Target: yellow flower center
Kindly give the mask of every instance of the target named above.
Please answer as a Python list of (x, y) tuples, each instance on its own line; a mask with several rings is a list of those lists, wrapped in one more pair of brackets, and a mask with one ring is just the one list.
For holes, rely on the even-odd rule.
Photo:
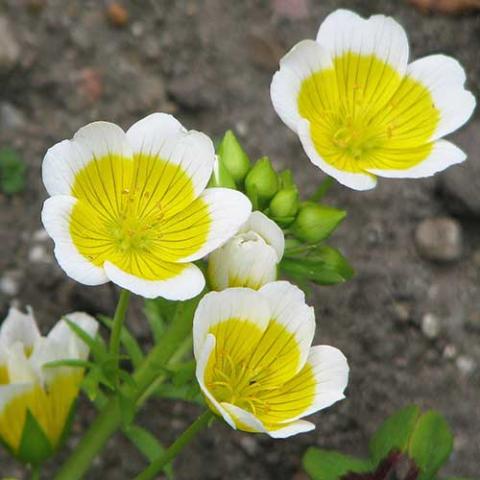
[(181, 166), (172, 164), (158, 157), (140, 154), (131, 159), (115, 155), (109, 155), (92, 161), (77, 173), (71, 194), (78, 199), (71, 213), (70, 233), (77, 250), (96, 266), (102, 266), (105, 261), (109, 261), (130, 274), (150, 280), (167, 279), (177, 275), (185, 268), (184, 264), (175, 262), (196, 252), (207, 240), (211, 222), (208, 206), (201, 198), (195, 199), (193, 182)]
[[(279, 423), (300, 414), (312, 404), (315, 392), (315, 380), (311, 367), (307, 366), (297, 373), (301, 356), (300, 349), (294, 334), (290, 332), (281, 324), (272, 319), (264, 332), (255, 323), (247, 320), (233, 318), (211, 327), (210, 332), (216, 338), (216, 346), (207, 363), (205, 374), (206, 386), (217, 402), (233, 404), (253, 414), (267, 426), (272, 429), (279, 428)], [(239, 428), (248, 429), (245, 425), (239, 425)]]
[(429, 89), (411, 77), (403, 77), (388, 64), (372, 55), (364, 55), (348, 52), (334, 58), (332, 68), (316, 72), (303, 81), (297, 100), (300, 115), (310, 122), (310, 132), (315, 149), (326, 162), (343, 171), (358, 173), (370, 168), (404, 169), (412, 167), (428, 157), (432, 149), (431, 138), (440, 120), (440, 112), (435, 106)]

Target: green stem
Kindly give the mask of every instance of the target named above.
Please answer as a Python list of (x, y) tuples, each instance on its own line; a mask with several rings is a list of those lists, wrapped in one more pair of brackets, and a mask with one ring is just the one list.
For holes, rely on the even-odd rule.
[(110, 340), (110, 353), (115, 362), (114, 374), (115, 376), (114, 383), (117, 383), (118, 375), (118, 369), (121, 335), (122, 330), (130, 297), (130, 293), (128, 290), (122, 289), (113, 319), (112, 330)]
[(197, 434), (205, 428), (213, 417), (213, 413), (209, 410), (207, 410), (192, 423), (175, 441), (170, 447), (166, 450), (133, 480), (150, 480), (155, 478), (157, 474), (163, 470), (181, 451), (186, 445), (190, 443)]
[(38, 466), (32, 466), (31, 469), (31, 474), (30, 479), (33, 480), (40, 480), (41, 476), (41, 467), (37, 465)]
[[(122, 386), (121, 394), (137, 404), (147, 399), (145, 394), (151, 385), (164, 370), (165, 366), (176, 353), (177, 349), (191, 332), (193, 315), (200, 297), (180, 303), (165, 333), (156, 346), (151, 351), (134, 374), (134, 387), (126, 384)], [(106, 403), (74, 451), (61, 468), (54, 478), (56, 480), (81, 480), (95, 457), (104, 447), (108, 439), (122, 426), (122, 413), (119, 403), (118, 397), (114, 396)]]
[(332, 186), (334, 183), (333, 177), (327, 176), (321, 183), (317, 189), (314, 193), (309, 199), (309, 201), (316, 202), (320, 201), (326, 194)]

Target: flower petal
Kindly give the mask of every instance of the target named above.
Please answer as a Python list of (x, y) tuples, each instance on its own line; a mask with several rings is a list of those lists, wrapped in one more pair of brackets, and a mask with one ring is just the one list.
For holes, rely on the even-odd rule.
[(3, 322), (0, 328), (0, 341), (3, 346), (7, 348), (19, 341), (25, 348), (29, 349), (33, 348), (34, 344), (41, 336), (31, 308), (27, 308), (27, 312), (26, 314), (14, 307), (11, 307), (6, 318)]
[(270, 323), (247, 361), (249, 369), (256, 372), (255, 377), (256, 383), (265, 387), (272, 388), (287, 381), (301, 370), (306, 361), (314, 333), (315, 325), (313, 308), (306, 306), (302, 291), (288, 282), (283, 281), (270, 283), (261, 288), (259, 292), (269, 303), (272, 314)]
[(294, 46), (280, 61), (280, 69), (274, 74), (270, 89), (271, 98), (275, 110), (285, 124), (294, 131), (297, 132), (297, 124), (302, 118), (299, 112), (297, 99), (303, 80), (321, 71), (332, 69), (332, 62), (331, 57), (328, 51), (313, 40), (303, 40)]
[(475, 108), (476, 102), (474, 95), (464, 88), (466, 77), (464, 69), (456, 59), (443, 55), (432, 55), (415, 61), (408, 66), (407, 75), (427, 87), (432, 97), (435, 108), (440, 112), (440, 121), (431, 140), (436, 140), (456, 130), (469, 120)]
[(298, 125), (298, 134), (304, 149), (313, 164), (317, 166), (327, 174), (333, 177), (340, 183), (350, 188), (357, 190), (368, 190), (374, 188), (377, 183), (376, 176), (366, 173), (356, 173), (337, 169), (320, 156), (313, 142), (310, 129), (310, 122), (307, 120), (302, 120)]
[[(429, 146), (430, 152), (425, 159), (414, 165), (407, 168), (401, 168), (404, 164), (404, 159), (413, 159), (414, 153), (407, 151), (396, 151), (384, 152), (376, 163), (378, 168), (368, 168), (368, 171), (379, 176), (391, 178), (419, 178), (431, 176), (438, 172), (442, 171), (451, 166), (463, 162), (466, 158), (466, 154), (452, 143), (444, 140), (440, 140)], [(382, 166), (386, 168), (379, 168)]]
[[(268, 325), (271, 315), (271, 309), (267, 301), (257, 291), (245, 288), (231, 288), (220, 292), (210, 292), (201, 299), (194, 316), (193, 329), (194, 354), (197, 360), (209, 333), (214, 333), (217, 341), (221, 348), (230, 354), (239, 357), (251, 351), (261, 337)], [(218, 324), (223, 324), (221, 330)]]
[[(299, 416), (306, 416), (328, 407), (340, 400), (345, 398), (344, 391), (348, 384), (349, 368), (347, 360), (341, 351), (334, 347), (322, 345), (312, 347), (308, 359), (306, 366), (311, 368), (315, 379), (316, 385), (315, 397), (312, 405), (304, 412)], [(302, 371), (296, 380), (300, 385)]]
[[(65, 320), (61, 319), (48, 334), (48, 338), (60, 344), (68, 345), (68, 349), (71, 356), (68, 358), (77, 358), (85, 361), (89, 354), (89, 347), (72, 330)], [(73, 312), (65, 315), (65, 318), (72, 322), (79, 327), (89, 336), (94, 339), (98, 330), (98, 322), (91, 316), (83, 312)]]
[(233, 404), (225, 402), (222, 402), (221, 405), (229, 415), (232, 419), (235, 424), (236, 429), (248, 432), (267, 433), (266, 429), (260, 420), (251, 413)]
[(277, 389), (265, 394), (262, 399), (268, 403), (268, 411), (261, 419), (269, 430), (275, 430), (279, 424), (288, 424), (310, 414), (327, 407), (344, 398), (343, 392), (348, 382), (348, 366), (345, 358), (339, 350), (328, 346), (317, 346), (311, 348), (307, 362), (301, 371), (287, 382)]
[[(104, 265), (105, 273), (110, 280), (121, 287), (146, 298), (151, 298), (162, 297), (171, 300), (184, 300), (195, 297), (203, 290), (205, 283), (204, 277), (200, 269), (195, 264), (184, 264), (180, 265), (157, 260), (155, 263), (148, 264), (144, 262), (138, 266), (138, 271), (146, 271), (157, 268), (158, 280), (147, 279), (128, 273), (114, 264), (108, 261)], [(138, 263), (143, 259), (137, 259)], [(152, 276), (155, 274), (152, 270)]]
[(93, 161), (106, 157), (120, 156), (125, 157), (131, 157), (131, 149), (127, 141), (124, 131), (116, 125), (108, 122), (94, 122), (83, 127), (77, 131), (72, 140), (64, 140), (49, 149), (44, 159), (42, 167), (42, 176), (45, 187), (50, 195), (71, 195), (77, 173)]
[(223, 246), (210, 254), (208, 262), (208, 277), (213, 290), (223, 290), (229, 287), (247, 287), (257, 290), (265, 284), (276, 280), (278, 259), (276, 251), (255, 233), (251, 232), (243, 234), (237, 234)]
[(240, 192), (225, 188), (207, 188), (190, 207), (164, 223), (161, 231), (162, 235), (157, 244), (162, 250), (162, 254), (172, 261), (181, 262), (190, 262), (200, 259), (220, 246), (236, 233), (241, 226), (249, 217), (251, 210), (251, 204), (248, 198)]
[[(204, 190), (212, 173), (215, 156), (214, 145), (208, 136), (196, 131), (187, 131), (173, 116), (163, 113), (154, 113), (135, 123), (127, 132), (127, 137), (136, 156), (158, 157), (167, 162), (180, 168), (193, 183), (194, 199)], [(177, 200), (177, 197), (182, 195), (181, 185), (176, 185), (175, 177), (172, 176), (168, 193), (165, 200)]]
[[(63, 270), (73, 279), (87, 285), (97, 285), (105, 283), (109, 280), (102, 268), (89, 261), (84, 255), (80, 254), (71, 237), (71, 213), (78, 200), (70, 196), (62, 195), (57, 195), (46, 200), (42, 210), (42, 221), (46, 230), (55, 243), (54, 253), (57, 260)], [(79, 225), (78, 230), (87, 238), (91, 235), (95, 235), (95, 223), (87, 225)]]
[(285, 244), (285, 238), (282, 230), (275, 222), (259, 211), (253, 211), (246, 223), (241, 227), (240, 232), (247, 232), (252, 231), (260, 235), (265, 241), (265, 242), (273, 247), (277, 255), (277, 261), (280, 261), (283, 256)]
[(340, 56), (346, 53), (353, 53), (366, 56), (372, 55), (379, 59), (384, 61), (391, 66), (402, 75), (406, 71), (409, 54), (409, 48), (407, 36), (402, 26), (392, 18), (381, 15), (374, 15), (367, 19), (364, 19), (352, 11), (339, 9), (328, 16), (321, 24), (316, 40), (320, 45), (328, 50), (333, 58)]
[(234, 429), (236, 429), (235, 423), (228, 413), (217, 401), (206, 386), (206, 372), (207, 366), (214, 351), (216, 343), (214, 335), (208, 334), (203, 343), (202, 342), (201, 350), (197, 350), (196, 357), (197, 362), (196, 369), (196, 377), (200, 387), (207, 400), (207, 402), (214, 412), (221, 415), (228, 424)]
[(315, 429), (315, 425), (310, 422), (302, 420), (297, 420), (278, 429), (267, 429), (267, 434), (273, 438), (287, 438), (297, 434), (311, 431)]

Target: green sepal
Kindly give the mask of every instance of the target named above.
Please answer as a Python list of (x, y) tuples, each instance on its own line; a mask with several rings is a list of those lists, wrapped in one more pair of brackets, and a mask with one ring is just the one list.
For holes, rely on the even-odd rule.
[(417, 421), (421, 414), (420, 408), (415, 405), (411, 405), (404, 408), (395, 413), (385, 420), (372, 437), (369, 443), (369, 450), (372, 459), (376, 465), (382, 460), (387, 457), (390, 452), (395, 449), (401, 452), (407, 453), (409, 441)]
[(337, 227), (346, 216), (346, 211), (324, 205), (320, 205), (312, 202), (304, 202), (301, 206), (296, 218), (290, 229), (291, 233), (298, 238), (309, 243), (316, 243), (325, 240)]
[(279, 180), (279, 187), (281, 188), (285, 188), (296, 187), (292, 171), (289, 169), (283, 170), (285, 171), (280, 172), (278, 176)]
[(49, 439), (35, 418), (29, 410), (27, 410), (25, 422), (19, 447), (16, 457), (22, 462), (36, 466), (40, 465), (54, 453), (54, 449)]
[(231, 179), (239, 185), (245, 178), (250, 168), (250, 159), (238, 140), (232, 130), (228, 130), (225, 134), (217, 149), (217, 153), (221, 161), (221, 163), (230, 175)]
[(420, 469), (420, 475), (418, 480), (431, 480), (433, 477), (447, 461), (453, 449), (453, 436), (446, 421), (440, 413), (431, 410), (422, 415), (418, 420), (416, 424), (409, 443), (409, 455)]
[(12, 195), (20, 192), (25, 189), (26, 180), (25, 176), (26, 166), (24, 162), (16, 151), (8, 147), (0, 148), (0, 188), (2, 192), (8, 195)]
[(369, 460), (361, 459), (341, 454), (336, 452), (328, 451), (316, 448), (309, 448), (303, 458), (303, 466), (305, 470), (313, 480), (337, 480), (342, 476), (348, 473), (364, 473), (369, 472), (372, 468), (372, 464)]

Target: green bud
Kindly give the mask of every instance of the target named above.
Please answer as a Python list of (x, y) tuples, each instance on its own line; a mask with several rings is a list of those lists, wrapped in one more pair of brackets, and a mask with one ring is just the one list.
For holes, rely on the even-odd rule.
[(215, 160), (212, 175), (208, 184), (208, 187), (223, 187), (232, 189), (236, 189), (236, 185), (234, 180), (222, 161), (220, 157), (217, 156)]
[(296, 187), (290, 187), (279, 190), (271, 200), (270, 207), (270, 213), (273, 218), (294, 217), (298, 211), (299, 203), (299, 196), (298, 191)]
[(257, 203), (264, 205), (271, 200), (278, 190), (278, 185), (279, 183), (277, 174), (273, 168), (268, 157), (265, 156), (258, 160), (245, 179), (245, 186), (246, 192), (254, 204)]
[(225, 167), (231, 175), (234, 181), (238, 183), (242, 182), (250, 169), (250, 161), (248, 156), (240, 144), (232, 131), (228, 130), (225, 134), (218, 148), (218, 155), (222, 161)]
[(280, 188), (296, 187), (293, 176), (292, 171), (288, 169), (283, 171), (279, 174)]
[(345, 211), (322, 205), (316, 204), (312, 202), (304, 202), (291, 228), (292, 233), (298, 238), (309, 243), (315, 243), (323, 240), (329, 236), (335, 229), (340, 222), (347, 216)]

